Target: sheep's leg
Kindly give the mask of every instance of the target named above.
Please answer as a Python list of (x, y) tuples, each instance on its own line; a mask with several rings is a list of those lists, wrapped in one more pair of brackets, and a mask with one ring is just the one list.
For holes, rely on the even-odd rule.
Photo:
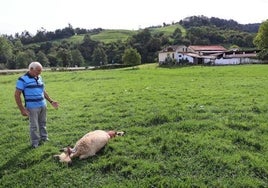
[(70, 154), (70, 158), (72, 158), (79, 157), (79, 153), (75, 152), (77, 153), (72, 153)]
[(80, 155), (79, 158), (80, 160), (88, 158), (90, 156), (94, 156), (96, 154), (83, 154), (85, 155)]

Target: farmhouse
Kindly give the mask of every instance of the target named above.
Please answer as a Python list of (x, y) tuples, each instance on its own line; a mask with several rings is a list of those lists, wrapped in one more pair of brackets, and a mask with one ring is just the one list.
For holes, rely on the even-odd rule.
[(257, 53), (260, 51), (256, 50), (252, 50), (240, 51), (231, 50), (223, 53), (218, 54), (215, 59), (214, 62), (214, 64), (219, 65), (236, 64), (240, 64), (257, 63), (261, 63), (261, 61), (257, 59)]
[(174, 64), (208, 64), (217, 65), (238, 64), (253, 63), (257, 63), (260, 61), (256, 59), (258, 50), (238, 51), (240, 50), (226, 50), (223, 46), (217, 45), (192, 45), (188, 47), (181, 45), (175, 45), (173, 46), (169, 46), (165, 48), (158, 53), (159, 63), (160, 65), (165, 64), (173, 63)]

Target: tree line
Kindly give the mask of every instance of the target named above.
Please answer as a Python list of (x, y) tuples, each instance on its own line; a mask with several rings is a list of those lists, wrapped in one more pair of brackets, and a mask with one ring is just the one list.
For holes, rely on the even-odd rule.
[(247, 32), (252, 33), (257, 33), (260, 25), (260, 23), (244, 24), (240, 24), (237, 22), (231, 19), (232, 20), (227, 20), (214, 17), (209, 18), (201, 15), (202, 16), (193, 16), (187, 17), (182, 20), (180, 20), (180, 24), (187, 28), (194, 27), (210, 26), (214, 26), (221, 29), (234, 30)]
[[(25, 31), (20, 34), (17, 33), (13, 36), (2, 35), (0, 38), (0, 69), (9, 69), (26, 68), (29, 62), (34, 61), (39, 61), (46, 67), (63, 67), (86, 66), (97, 66), (109, 64), (133, 64), (157, 62), (158, 51), (168, 45), (184, 44), (185, 45), (201, 45), (220, 44), (229, 47), (234, 46), (242, 48), (254, 48), (259, 45), (253, 42), (257, 34), (256, 31), (261, 24), (242, 25), (232, 20), (226, 20), (214, 18), (209, 19), (203, 16), (185, 18), (178, 23), (186, 29), (186, 33), (184, 36), (178, 26), (170, 36), (163, 32), (152, 33), (150, 28), (146, 28), (133, 35), (126, 41), (119, 40), (115, 42), (105, 43), (91, 39), (91, 35), (100, 33), (104, 30), (100, 28), (90, 30), (78, 28), (73, 28), (71, 24), (62, 29), (58, 29), (53, 32), (47, 31), (43, 28), (38, 31), (33, 37), (29, 32)], [(67, 39), (73, 35), (84, 35), (83, 41), (79, 44), (66, 40), (55, 41), (61, 39)], [(163, 26), (156, 26), (159, 27), (168, 26), (164, 23)], [(130, 59), (136, 59), (135, 63)]]
[[(0, 68), (4, 69), (5, 68), (12, 69), (23, 68), (27, 67), (28, 63), (32, 61), (37, 61), (42, 62), (43, 66), (48, 67), (58, 67), (91, 66), (97, 66), (109, 64), (119, 64), (126, 63), (124, 64), (134, 63), (133, 61), (127, 61), (131, 58), (126, 57), (129, 55), (133, 56), (132, 58), (138, 60), (134, 64), (157, 62), (157, 53), (161, 48), (162, 44), (160, 39), (156, 36), (152, 35), (148, 28), (129, 38), (126, 42), (120, 40), (106, 44), (99, 41), (92, 40), (91, 35), (102, 31), (102, 29), (93, 29), (95, 30), (85, 31), (84, 37), (82, 42), (78, 44), (67, 40), (62, 40), (59, 42), (45, 41), (44, 37), (50, 40), (51, 32), (43, 33), (42, 38), (39, 31), (33, 38), (25, 32), (21, 35), (18, 35), (14, 37), (6, 37), (4, 36), (0, 37)], [(76, 30), (73, 30), (69, 24), (68, 28), (64, 28), (62, 33), (56, 31), (54, 32), (60, 39), (67, 37), (73, 36)], [(41, 43), (37, 44), (37, 37), (39, 42), (42, 41)], [(29, 42), (35, 40), (35, 43)]]

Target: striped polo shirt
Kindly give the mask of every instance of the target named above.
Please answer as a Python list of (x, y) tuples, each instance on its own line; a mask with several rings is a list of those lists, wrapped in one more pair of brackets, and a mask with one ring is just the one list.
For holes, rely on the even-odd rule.
[(42, 107), (46, 105), (46, 101), (44, 95), (44, 84), (42, 80), (42, 78), (39, 74), (38, 78), (32, 77), (27, 71), (27, 73), (19, 78), (18, 79), (16, 85), (16, 87), (17, 89), (22, 91), (24, 97), (25, 105), (26, 108), (35, 108)]

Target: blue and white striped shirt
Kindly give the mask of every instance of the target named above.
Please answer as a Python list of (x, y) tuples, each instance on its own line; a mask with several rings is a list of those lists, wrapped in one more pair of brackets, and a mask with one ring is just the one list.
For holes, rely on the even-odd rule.
[(26, 73), (26, 74), (22, 76), (17, 80), (16, 87), (17, 89), (22, 91), (24, 97), (25, 103), (25, 107), (28, 108), (36, 108), (46, 106), (46, 101), (44, 95), (44, 84), (40, 75), (37, 78), (33, 77), (28, 73)]

